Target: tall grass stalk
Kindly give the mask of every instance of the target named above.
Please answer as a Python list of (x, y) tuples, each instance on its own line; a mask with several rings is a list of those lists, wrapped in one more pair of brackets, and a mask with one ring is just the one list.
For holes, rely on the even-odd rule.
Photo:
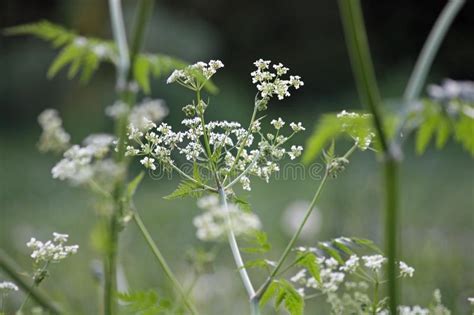
[(397, 310), (398, 296), (397, 273), (397, 249), (398, 227), (398, 162), (400, 157), (398, 149), (392, 145), (383, 127), (382, 101), (376, 79), (369, 48), (361, 6), (359, 0), (339, 0), (339, 7), (352, 67), (357, 87), (361, 101), (368, 109), (373, 116), (374, 124), (383, 154), (384, 182), (385, 202), (384, 200), (385, 214), (385, 248), (388, 260), (387, 269), (389, 308), (391, 314), (396, 314)]

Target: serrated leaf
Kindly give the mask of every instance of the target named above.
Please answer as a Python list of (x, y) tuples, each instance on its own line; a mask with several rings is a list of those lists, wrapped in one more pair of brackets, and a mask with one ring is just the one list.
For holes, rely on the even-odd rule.
[(268, 267), (268, 264), (266, 260), (264, 259), (254, 259), (256, 260), (251, 260), (247, 261), (243, 267), (240, 268), (264, 268)]
[(319, 244), (320, 248), (324, 251), (330, 256), (336, 260), (340, 265), (344, 264), (344, 261), (336, 248), (332, 247), (332, 245), (326, 242), (320, 242)]
[(353, 237), (349, 238), (355, 243), (359, 245), (367, 248), (376, 252), (380, 254), (382, 254), (382, 252), (380, 248), (372, 241), (371, 240)]
[(311, 162), (316, 158), (331, 139), (334, 139), (340, 136), (340, 125), (337, 118), (334, 114), (329, 114), (327, 115), (323, 115), (316, 125), (315, 129), (312, 134), (308, 139), (306, 143), (305, 149), (303, 154), (302, 161), (305, 165)]
[(417, 131), (416, 138), (416, 153), (420, 155), (423, 154), (436, 130), (437, 125), (439, 118), (436, 114), (432, 114), (424, 120), (420, 126)]
[(165, 310), (169, 308), (166, 303), (162, 303), (159, 298), (156, 292), (152, 290), (147, 291), (139, 291), (131, 293), (117, 293), (117, 298), (125, 304), (127, 310), (127, 314), (144, 315), (153, 315), (162, 314)]
[(291, 315), (303, 315), (304, 307), (304, 301), (303, 297), (299, 294), (292, 284), (287, 281), (283, 279), (280, 281), (281, 285), (281, 290), (283, 289), (286, 293), (284, 297), (285, 307)]
[(464, 148), (466, 150), (474, 157), (474, 119), (463, 113), (461, 113), (459, 119), (456, 123), (454, 133), (455, 131), (455, 140), (461, 144)]
[(275, 281), (273, 281), (268, 287), (262, 296), (260, 300), (259, 305), (262, 307), (266, 305), (269, 301), (271, 299), (276, 296), (279, 292), (279, 283)]
[(441, 116), (439, 119), (437, 128), (436, 137), (436, 148), (439, 149), (443, 148), (448, 140), (451, 132), (451, 125), (450, 121), (447, 117)]
[(149, 94), (150, 92), (150, 77), (149, 79), (150, 73), (150, 63), (144, 55), (138, 55), (136, 58), (133, 69), (134, 78), (142, 89), (145, 94)]
[(298, 265), (303, 267), (307, 269), (313, 278), (314, 277), (317, 281), (319, 283), (321, 283), (320, 271), (320, 267), (317, 261), (317, 257), (312, 253), (303, 253), (301, 258), (299, 259), (298, 260)]
[(256, 230), (252, 233), (252, 237), (249, 242), (258, 245), (254, 247), (244, 247), (240, 249), (243, 251), (249, 253), (264, 253), (268, 252), (271, 248), (271, 244), (268, 242), (268, 238), (265, 232)]
[(170, 200), (187, 197), (187, 196), (198, 197), (200, 196), (203, 190), (202, 189), (199, 185), (193, 182), (189, 181), (182, 181), (178, 186), (176, 190), (170, 194), (162, 198), (169, 200)]
[(354, 252), (349, 246), (351, 245), (346, 243), (352, 241), (349, 239), (345, 240), (345, 238), (339, 238), (332, 241), (333, 245), (337, 247), (337, 248), (345, 253), (350, 256), (354, 254)]
[(72, 31), (68, 30), (61, 26), (50, 22), (45, 20), (38, 22), (11, 27), (6, 29), (5, 32), (6, 35), (33, 35), (41, 39), (48, 41), (52, 43), (54, 47), (59, 47), (68, 43), (74, 40), (77, 35)]
[(61, 69), (71, 62), (77, 62), (81, 63), (81, 58), (83, 53), (82, 49), (74, 45), (69, 45), (64, 48), (61, 51), (55, 59), (50, 66), (48, 70), (47, 77), (50, 78), (54, 77)]

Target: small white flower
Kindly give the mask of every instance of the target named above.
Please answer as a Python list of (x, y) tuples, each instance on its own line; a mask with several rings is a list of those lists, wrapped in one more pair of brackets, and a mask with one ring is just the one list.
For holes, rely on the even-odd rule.
[(301, 122), (295, 123), (294, 122), (290, 123), (290, 125), (291, 129), (295, 132), (304, 131), (305, 129), (302, 124)]
[(247, 176), (243, 176), (240, 178), (240, 182), (242, 185), (242, 187), (244, 190), (251, 191), (250, 180)]
[(408, 266), (405, 262), (401, 261), (399, 263), (400, 271), (400, 275), (403, 277), (413, 277), (413, 274), (415, 270), (413, 267)]
[(271, 123), (274, 127), (274, 128), (278, 130), (282, 128), (285, 124), (285, 122), (280, 118), (276, 119), (278, 120), (272, 120)]
[(77, 253), (79, 246), (75, 245), (67, 246), (63, 244), (67, 241), (68, 235), (64, 234), (54, 233), (53, 236), (53, 240), (49, 240), (45, 242), (42, 242), (33, 238), (26, 244), (28, 248), (34, 249), (31, 256), (37, 264), (43, 262), (50, 262), (57, 263), (66, 258), (72, 255)]
[(362, 256), (363, 261), (364, 259), (364, 264), (367, 268), (371, 269), (376, 272), (380, 270), (382, 266), (386, 261), (387, 259), (381, 255), (372, 255), (370, 256)]
[(140, 160), (140, 163), (145, 166), (145, 168), (151, 169), (152, 170), (156, 170), (156, 165), (154, 164), (155, 160), (154, 158), (144, 157), (144, 158)]
[(303, 147), (302, 146), (298, 146), (292, 145), (291, 148), (291, 152), (288, 152), (288, 154), (291, 160), (293, 160), (301, 155), (302, 151), (303, 151)]
[(350, 257), (340, 269), (348, 273), (353, 273), (358, 268), (359, 264), (359, 257), (356, 255), (351, 255)]
[(2, 281), (4, 282), (0, 282), (0, 292), (5, 295), (6, 295), (11, 292), (17, 291), (19, 290), (17, 286), (14, 283), (6, 281)]
[(468, 302), (472, 305), (474, 305), (474, 297), (469, 297), (468, 300)]

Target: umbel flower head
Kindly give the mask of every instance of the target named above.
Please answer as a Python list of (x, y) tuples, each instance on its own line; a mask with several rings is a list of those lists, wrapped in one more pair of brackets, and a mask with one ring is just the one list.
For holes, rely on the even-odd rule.
[(211, 241), (222, 240), (225, 238), (229, 228), (227, 220), (227, 216), (230, 216), (231, 227), (236, 236), (238, 236), (252, 233), (252, 232), (261, 228), (261, 222), (256, 214), (242, 211), (237, 205), (229, 204), (227, 210), (223, 209), (219, 204), (218, 196), (214, 195), (209, 195), (199, 199), (197, 203), (199, 207), (205, 211), (204, 213), (199, 215), (194, 218), (193, 223), (197, 230), (196, 233), (197, 238), (203, 241)]
[[(257, 72), (252, 73), (253, 81), (258, 83), (252, 119), (247, 127), (243, 127), (238, 121), (205, 121), (205, 114), (208, 104), (201, 99), (200, 92), (210, 78), (224, 65), (220, 60), (212, 60), (208, 63), (199, 62), (184, 69), (175, 71), (168, 79), (168, 83), (177, 83), (195, 91), (197, 95), (196, 100), (182, 108), (187, 117), (182, 122), (183, 130), (176, 131), (165, 122), (157, 125), (152, 122), (147, 123), (145, 128), (140, 128), (131, 123), (128, 128), (128, 140), (126, 156), (141, 156), (140, 163), (147, 168), (154, 171), (159, 165), (168, 170), (173, 169), (189, 180), (193, 180), (191, 176), (178, 167), (173, 153), (183, 156), (186, 160), (207, 171), (211, 171), (223, 187), (230, 188), (239, 182), (245, 190), (250, 190), (250, 175), (256, 176), (268, 182), (272, 174), (279, 171), (279, 161), (286, 156), (293, 160), (301, 155), (303, 147), (294, 145), (289, 148), (285, 145), (295, 134), (305, 129), (300, 122), (287, 124), (282, 118), (271, 120), (273, 132), (263, 134), (261, 127), (264, 117), (257, 117), (257, 112), (263, 110), (262, 101), (266, 103), (274, 96), (281, 97), (289, 96), (288, 89), (292, 86), (297, 89), (304, 84), (297, 75), (285, 81), (281, 78), (289, 69), (280, 64), (274, 66), (275, 73), (269, 72), (270, 61), (256, 61)], [(263, 89), (262, 84), (268, 86)]]
[(8, 281), (2, 281), (4, 282), (0, 282), (0, 295), (4, 295), (5, 296), (12, 292), (18, 291), (18, 287), (13, 283)]
[(53, 262), (51, 263), (57, 263), (72, 255), (77, 253), (79, 246), (77, 245), (66, 245), (69, 237), (67, 234), (53, 233), (53, 239), (45, 242), (40, 241), (35, 238), (31, 238), (29, 242), (25, 245), (29, 248), (33, 250), (31, 257), (36, 264)]

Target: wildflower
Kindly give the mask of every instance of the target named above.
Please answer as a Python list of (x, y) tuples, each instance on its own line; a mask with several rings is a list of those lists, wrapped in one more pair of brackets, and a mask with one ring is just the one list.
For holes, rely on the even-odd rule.
[(301, 121), (300, 123), (299, 121), (296, 125), (296, 123), (293, 122), (291, 123), (290, 124), (291, 129), (295, 132), (304, 131), (305, 129), (302, 125)]
[(207, 196), (198, 200), (198, 206), (206, 211), (193, 219), (193, 223), (197, 229), (196, 235), (199, 240), (206, 241), (214, 241), (225, 238), (228, 228), (227, 216), (229, 215), (233, 230), (236, 236), (248, 234), (261, 228), (261, 224), (259, 219), (255, 214), (241, 211), (235, 204), (229, 204), (227, 210), (221, 208), (215, 198)]
[(351, 255), (350, 257), (340, 269), (345, 272), (350, 273), (352, 273), (356, 271), (356, 270), (359, 266), (359, 257), (356, 255)]
[(165, 104), (163, 100), (159, 99), (145, 99), (143, 102), (134, 107), (130, 114), (129, 120), (130, 124), (136, 128), (141, 131), (146, 131), (157, 126), (153, 124), (161, 121), (168, 115), (169, 111)]
[(91, 134), (83, 141), (84, 145), (90, 150), (92, 155), (97, 158), (103, 158), (110, 150), (111, 146), (116, 139), (115, 136), (108, 134)]
[(403, 277), (413, 277), (413, 274), (415, 270), (413, 267), (408, 266), (405, 262), (401, 261), (399, 263), (400, 271), (400, 275)]
[(154, 164), (155, 160), (154, 158), (144, 157), (146, 158), (141, 159), (140, 162), (143, 165), (147, 168), (152, 170), (156, 170), (156, 165)]
[(57, 263), (72, 255), (77, 253), (79, 246), (75, 245), (66, 246), (65, 244), (68, 239), (68, 235), (65, 234), (53, 233), (53, 240), (49, 240), (45, 242), (42, 242), (33, 238), (26, 244), (28, 248), (34, 249), (31, 255), (36, 264), (42, 263), (42, 262), (46, 263), (50, 262)]
[(271, 123), (274, 127), (274, 128), (278, 130), (282, 128), (285, 124), (285, 122), (280, 118), (277, 119), (279, 120), (272, 120)]
[(116, 101), (113, 105), (106, 107), (105, 111), (106, 115), (112, 118), (116, 119), (120, 117), (129, 113), (129, 107), (125, 102), (121, 101)]
[(288, 154), (291, 160), (293, 160), (301, 155), (302, 151), (303, 151), (303, 147), (302, 146), (298, 146), (292, 145), (291, 148), (291, 152), (288, 152)]
[(50, 151), (57, 152), (61, 152), (69, 147), (70, 135), (63, 129), (62, 124), (62, 120), (59, 116), (58, 112), (53, 109), (45, 109), (38, 117), (38, 121), (43, 130), (40, 138), (38, 146), (41, 151), (46, 152)]
[(291, 278), (290, 277), (290, 281), (303, 285), (306, 284), (307, 279), (306, 278), (306, 269), (301, 269), (296, 275)]
[(428, 95), (432, 98), (436, 100), (443, 101), (449, 101), (455, 99), (459, 99), (468, 102), (474, 101), (474, 82), (470, 81), (457, 81), (450, 79), (445, 79), (441, 85), (428, 85)]
[(2, 281), (4, 282), (0, 282), (0, 292), (4, 295), (6, 295), (11, 292), (17, 291), (19, 290), (17, 286), (13, 283), (8, 281)]
[(183, 69), (178, 70), (174, 70), (167, 80), (168, 84), (172, 83), (177, 82), (193, 90), (198, 90), (202, 88), (203, 84), (200, 76), (204, 77), (205, 80), (209, 80), (220, 68), (224, 67), (224, 64), (219, 60), (210, 60), (209, 63), (202, 62), (198, 62)]
[(362, 256), (362, 258), (364, 261), (364, 263), (365, 267), (366, 267), (373, 270), (373, 271), (377, 272), (381, 269), (382, 265), (386, 262), (386, 258), (381, 255), (372, 255), (370, 256)]

